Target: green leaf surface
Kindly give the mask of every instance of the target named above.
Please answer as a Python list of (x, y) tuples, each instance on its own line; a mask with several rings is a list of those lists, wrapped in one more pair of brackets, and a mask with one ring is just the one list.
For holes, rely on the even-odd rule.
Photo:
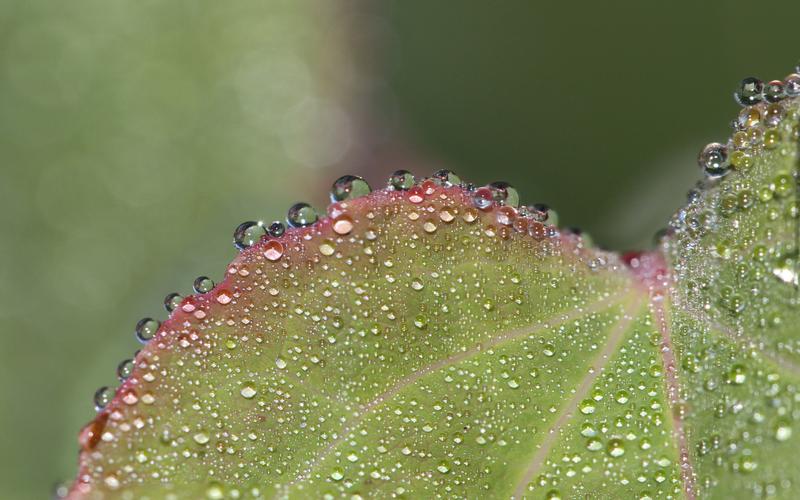
[(737, 495), (791, 497), (800, 464), (796, 461), (798, 404), (797, 229), (797, 102), (789, 100), (745, 109), (741, 133), (728, 146), (730, 160), (698, 189), (656, 252), (619, 256), (592, 248), (587, 238), (549, 226), (537, 209), (514, 209), (512, 197), (481, 202), (503, 190), (472, 190), (431, 178), (406, 191), (386, 189), (331, 205), (326, 218), (248, 247), (227, 267), (225, 279), (211, 291), (186, 298), (137, 356), (133, 371), (112, 400), (81, 433), (80, 471), (70, 494), (76, 498), (366, 498), (729, 498)]

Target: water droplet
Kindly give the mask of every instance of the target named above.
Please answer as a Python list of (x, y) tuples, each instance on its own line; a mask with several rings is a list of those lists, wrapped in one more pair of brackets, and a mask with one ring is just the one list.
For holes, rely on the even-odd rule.
[(294, 204), (287, 212), (287, 221), (291, 227), (305, 227), (315, 223), (318, 219), (318, 215), (315, 209), (308, 204), (303, 202)]
[(596, 408), (594, 400), (590, 399), (585, 399), (579, 404), (579, 409), (581, 413), (586, 415), (594, 413)]
[(618, 457), (622, 456), (625, 452), (624, 447), (624, 443), (619, 439), (614, 438), (610, 440), (607, 446), (607, 450), (608, 454), (612, 457)]
[(766, 85), (764, 89), (764, 97), (766, 101), (773, 103), (780, 101), (786, 97), (784, 89), (784, 85), (783, 81), (779, 80), (773, 80)]
[(113, 398), (115, 394), (116, 390), (107, 386), (103, 386), (98, 389), (95, 393), (93, 399), (95, 408), (98, 412), (102, 411)]
[(764, 85), (762, 81), (753, 77), (749, 77), (742, 80), (734, 95), (735, 98), (738, 103), (743, 106), (749, 106), (760, 102), (763, 98)]
[(743, 384), (746, 380), (746, 370), (744, 366), (738, 364), (732, 366), (729, 373), (729, 382), (735, 385), (739, 385)]
[(390, 177), (388, 181), (388, 187), (395, 190), (402, 191), (408, 190), (415, 185), (415, 179), (413, 174), (406, 170), (396, 170)]
[(517, 207), (519, 204), (519, 195), (516, 189), (506, 182), (502, 181), (491, 182), (488, 187), (492, 193), (493, 199), (499, 203), (506, 206)]
[(459, 176), (458, 176), (449, 170), (442, 169), (437, 171), (433, 173), (433, 178), (440, 182), (442, 186), (448, 187), (461, 185), (462, 182)]
[(264, 245), (264, 249), (263, 254), (265, 258), (271, 261), (276, 261), (280, 259), (283, 255), (284, 249), (283, 245), (278, 241), (274, 240), (270, 240)]
[(193, 439), (196, 443), (202, 445), (208, 443), (210, 439), (208, 435), (204, 432), (199, 432), (195, 434), (194, 433)]
[(200, 276), (194, 281), (193, 286), (194, 291), (199, 294), (203, 294), (209, 292), (214, 288), (215, 284), (213, 280), (206, 276)]
[(255, 386), (252, 382), (245, 382), (242, 386), (240, 392), (241, 396), (247, 399), (251, 399), (257, 394), (257, 390)]
[(352, 219), (346, 215), (341, 215), (335, 219), (332, 226), (334, 231), (335, 232), (340, 235), (344, 235), (349, 234), (352, 230), (354, 226)]
[(120, 382), (124, 381), (129, 378), (133, 371), (134, 367), (134, 361), (131, 359), (125, 359), (118, 364), (116, 372), (118, 378)]
[(286, 227), (283, 222), (279, 221), (273, 221), (267, 229), (269, 235), (276, 238), (282, 236), (285, 232)]
[(787, 96), (791, 97), (795, 97), (800, 95), (800, 74), (789, 74), (784, 80), (784, 90)]
[(167, 295), (164, 300), (164, 306), (167, 312), (169, 313), (173, 312), (176, 308), (178, 308), (183, 298), (180, 294), (174, 292)]
[(239, 225), (234, 232), (233, 239), (234, 244), (237, 249), (243, 250), (259, 242), (261, 238), (267, 234), (267, 230), (264, 226), (262, 222), (250, 221), (246, 221)]
[(330, 198), (332, 202), (337, 202), (356, 198), (367, 195), (371, 192), (371, 188), (363, 178), (352, 175), (344, 175), (335, 181), (330, 192)]
[(701, 151), (698, 157), (698, 164), (704, 171), (708, 177), (713, 178), (721, 177), (728, 173), (729, 169), (729, 165), (727, 147), (719, 143), (710, 143)]
[(600, 439), (596, 438), (592, 438), (588, 439), (586, 443), (586, 448), (591, 451), (598, 451), (602, 449), (603, 445)]
[(160, 322), (154, 319), (148, 317), (140, 320), (137, 324), (135, 330), (137, 339), (143, 344), (148, 342), (153, 337), (160, 326)]
[(280, 369), (284, 369), (286, 368), (288, 364), (285, 359), (279, 356), (280, 357), (277, 357), (275, 362), (276, 366)]
[(437, 471), (438, 471), (443, 474), (446, 474), (450, 472), (450, 468), (448, 463), (445, 461), (441, 461), (437, 467)]
[(335, 481), (339, 481), (343, 479), (344, 475), (344, 473), (343, 469), (337, 467), (333, 469), (330, 475), (331, 479)]
[(335, 250), (335, 243), (327, 238), (319, 245), (319, 249), (321, 254), (325, 256), (330, 256), (334, 254)]

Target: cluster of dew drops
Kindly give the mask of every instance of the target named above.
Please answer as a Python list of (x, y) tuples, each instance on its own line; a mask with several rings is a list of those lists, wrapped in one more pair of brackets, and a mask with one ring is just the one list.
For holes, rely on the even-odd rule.
[[(443, 169), (435, 172), (430, 178), (418, 179), (408, 170), (396, 170), (388, 179), (386, 190), (404, 192), (411, 203), (420, 203), (431, 188), (435, 186), (464, 188), (469, 195), (475, 208), (479, 210), (486, 210), (495, 205), (499, 206), (497, 213), (498, 223), (502, 226), (511, 226), (518, 231), (525, 231), (538, 238), (558, 236), (558, 217), (556, 212), (545, 204), (520, 205), (518, 191), (507, 182), (499, 181), (480, 187), (462, 181), (459, 176), (448, 170)], [(233, 234), (233, 244), (239, 251), (243, 251), (263, 241), (265, 254), (269, 260), (278, 260), (282, 255), (284, 246), (276, 240), (286, 233), (287, 228), (303, 228), (315, 224), (320, 218), (318, 212), (309, 203), (297, 202), (289, 208), (285, 221), (275, 221), (268, 224), (262, 221), (246, 221), (237, 226)], [(331, 204), (328, 209), (328, 214), (335, 215), (341, 211), (341, 203), (371, 194), (371, 187), (363, 178), (352, 175), (344, 175), (334, 182), (330, 191)], [(135, 336), (140, 343), (145, 344), (155, 336), (161, 326), (161, 322), (151, 317), (145, 317), (138, 321), (135, 327)], [(102, 386), (94, 393), (94, 408), (101, 413), (116, 394), (116, 389), (109, 386)], [(174, 291), (166, 296), (163, 303), (168, 314), (181, 307), (185, 307), (185, 297)], [(206, 276), (200, 276), (193, 283), (194, 292), (201, 295), (210, 292), (217, 286), (214, 280)], [(123, 360), (117, 367), (117, 377), (122, 384), (132, 374), (137, 350), (132, 358)], [(344, 235), (352, 229), (352, 221), (345, 216), (337, 218), (333, 225), (333, 230)], [(576, 228), (567, 228), (568, 233), (582, 236), (585, 245), (590, 243), (589, 237)], [(231, 300), (229, 296), (218, 296), (217, 301), (225, 299)]]
[(738, 117), (732, 123), (734, 134), (726, 144), (713, 142), (705, 146), (698, 155), (698, 163), (707, 177), (712, 180), (718, 179), (728, 174), (732, 168), (745, 170), (751, 166), (753, 161), (752, 152), (760, 146), (768, 149), (776, 147), (780, 141), (781, 135), (777, 127), (786, 115), (786, 107), (783, 102), (789, 98), (800, 96), (800, 64), (794, 72), (782, 80), (775, 80), (765, 83), (756, 77), (749, 77), (742, 80), (734, 94), (735, 101), (743, 107)]

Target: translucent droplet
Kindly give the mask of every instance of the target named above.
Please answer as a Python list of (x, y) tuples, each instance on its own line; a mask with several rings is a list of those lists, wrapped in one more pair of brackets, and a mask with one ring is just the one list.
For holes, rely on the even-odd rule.
[(719, 143), (710, 143), (701, 151), (698, 157), (698, 163), (708, 177), (713, 178), (718, 178), (727, 174), (730, 168), (727, 147)]
[(794, 97), (800, 95), (800, 74), (789, 74), (784, 80), (784, 90), (787, 96)]
[(154, 319), (148, 317), (140, 320), (136, 326), (135, 331), (137, 339), (143, 344), (148, 342), (153, 337), (160, 326), (160, 322)]
[(367, 195), (371, 192), (371, 188), (363, 178), (352, 175), (344, 175), (335, 181), (330, 192), (330, 198), (332, 202), (337, 202), (356, 198)]
[(596, 438), (593, 437), (588, 440), (587, 439), (586, 448), (591, 451), (598, 451), (602, 449), (603, 445), (600, 439)]
[(125, 359), (118, 364), (116, 372), (118, 379), (122, 382), (129, 378), (133, 371), (134, 367), (134, 361), (131, 359)]
[(215, 284), (213, 280), (206, 276), (201, 276), (194, 280), (193, 288), (196, 293), (201, 294), (209, 292), (214, 288)]
[(594, 400), (590, 399), (585, 399), (579, 404), (579, 409), (581, 413), (586, 415), (594, 413), (596, 408)]
[(269, 235), (276, 238), (282, 236), (285, 232), (286, 227), (283, 222), (279, 221), (274, 221), (268, 227), (267, 231)]
[(276, 261), (280, 259), (283, 255), (284, 251), (284, 246), (279, 241), (271, 240), (265, 243), (264, 248), (263, 254), (265, 258), (271, 261)]
[(607, 446), (607, 451), (609, 455), (616, 458), (622, 456), (625, 452), (624, 447), (624, 443), (619, 439), (611, 439)]
[(308, 204), (303, 202), (299, 202), (289, 208), (287, 215), (287, 222), (292, 227), (305, 227), (314, 224), (318, 219), (318, 215), (315, 209)]
[(194, 433), (193, 439), (197, 444), (201, 444), (202, 445), (208, 443), (210, 439), (208, 435), (204, 432), (199, 432), (195, 434)]
[(773, 103), (777, 102), (785, 98), (786, 96), (784, 89), (784, 85), (783, 81), (779, 80), (773, 80), (766, 85), (764, 89), (764, 97), (766, 101)]
[(744, 366), (738, 364), (731, 367), (729, 374), (729, 379), (730, 383), (735, 385), (739, 385), (743, 384), (746, 380), (746, 370)]
[(762, 81), (753, 77), (749, 77), (742, 80), (734, 95), (735, 98), (738, 103), (743, 106), (749, 106), (760, 102), (763, 98), (764, 85)]
[(267, 230), (261, 222), (251, 221), (246, 221), (239, 225), (234, 232), (233, 239), (234, 244), (237, 249), (242, 250), (247, 248), (257, 243), (261, 238), (267, 234)]
[(434, 172), (433, 177), (435, 179), (442, 185), (446, 187), (456, 186), (461, 185), (462, 181), (459, 176), (458, 176), (449, 170), (443, 169)]
[(501, 204), (508, 206), (515, 207), (519, 206), (519, 195), (516, 189), (506, 182), (502, 181), (497, 181), (492, 183), (488, 186), (492, 193), (494, 200)]
[(354, 226), (352, 219), (346, 215), (341, 215), (335, 219), (332, 226), (334, 231), (335, 232), (340, 235), (344, 235), (349, 234), (352, 230)]
[(95, 393), (93, 401), (96, 411), (100, 412), (104, 409), (113, 398), (115, 394), (116, 390), (107, 386), (100, 387)]
[(170, 313), (174, 311), (174, 310), (178, 308), (183, 298), (180, 294), (174, 292), (167, 295), (164, 300), (164, 306), (167, 312)]
[(388, 186), (392, 189), (400, 191), (408, 190), (415, 185), (415, 179), (413, 174), (406, 170), (396, 170), (390, 177), (388, 181)]
[(327, 238), (319, 245), (319, 249), (321, 254), (327, 256), (332, 256), (335, 252), (335, 243)]
[(241, 396), (247, 399), (251, 399), (257, 394), (257, 390), (255, 386), (252, 382), (245, 382), (242, 386), (240, 392)]

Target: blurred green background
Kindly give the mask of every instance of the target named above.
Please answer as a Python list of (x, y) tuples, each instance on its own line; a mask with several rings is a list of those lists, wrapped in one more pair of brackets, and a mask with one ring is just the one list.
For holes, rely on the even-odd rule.
[(189, 292), (193, 278), (203, 273), (217, 279), (235, 252), (229, 240), (235, 225), (246, 219), (279, 219), (290, 203), (302, 198), (324, 208), (326, 187), (340, 174), (357, 172), (379, 186), (391, 170), (402, 167), (421, 173), (447, 166), (477, 184), (504, 178), (519, 188), (525, 201), (553, 204), (565, 224), (586, 228), (600, 244), (616, 249), (646, 246), (698, 177), (695, 154), (709, 140), (724, 139), (737, 109), (730, 95), (741, 76), (784, 77), (800, 56), (796, 30), (800, 3), (590, 2), (270, 1), (4, 1), (0, 3), (0, 199), (0, 333), (0, 478), (3, 498), (47, 498), (56, 482), (74, 475), (78, 428), (92, 417), (92, 394), (99, 385), (113, 384), (116, 364), (137, 349), (132, 327), (141, 316), (164, 317), (161, 302), (167, 291)]

